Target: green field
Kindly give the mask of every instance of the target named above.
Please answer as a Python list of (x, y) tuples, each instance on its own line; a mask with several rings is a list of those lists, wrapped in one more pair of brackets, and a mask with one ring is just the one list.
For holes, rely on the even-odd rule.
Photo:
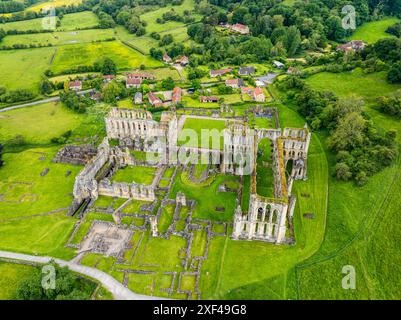
[[(325, 240), (317, 254), (296, 268), (297, 298), (307, 299), (399, 299), (399, 282), (398, 278), (400, 261), (397, 251), (398, 231), (396, 227), (400, 222), (400, 217), (396, 208), (399, 207), (399, 195), (401, 191), (401, 179), (399, 175), (401, 164), (399, 156), (396, 163), (370, 178), (368, 183), (362, 187), (356, 187), (351, 183), (340, 182), (331, 177), (329, 181), (329, 191), (331, 196), (328, 203), (328, 219)], [(342, 97), (350, 96), (354, 93), (371, 103), (375, 98), (396, 90), (399, 86), (364, 84), (357, 85), (354, 78), (348, 74), (343, 76), (341, 85), (332, 85), (330, 89)], [(368, 103), (365, 109), (369, 114), (376, 125), (386, 129), (395, 129), (400, 143), (401, 127), (399, 121), (378, 112)], [(340, 286), (343, 275), (341, 271), (344, 265), (350, 265), (354, 267), (356, 272), (356, 290), (345, 290)], [(371, 74), (371, 78), (380, 78), (382, 74)], [(332, 166), (335, 159), (330, 156), (330, 163)], [(349, 84), (354, 90), (345, 89)], [(326, 140), (327, 136), (322, 136), (322, 141)], [(327, 81), (326, 77), (320, 81)]]
[(134, 182), (139, 184), (150, 185), (152, 182), (157, 168), (149, 167), (128, 166), (125, 168), (119, 169), (113, 177), (113, 181), (130, 183)]
[[(98, 20), (96, 15), (93, 12), (87, 11), (76, 13), (66, 14), (61, 21), (61, 26), (57, 29), (66, 31), (78, 29), (83, 28), (87, 28), (96, 27), (98, 24)], [(43, 19), (41, 18), (34, 19), (26, 20), (4, 23), (0, 24), (0, 28), (6, 31), (11, 30), (25, 31), (30, 30), (43, 30)]]
[(56, 49), (54, 48), (36, 48), (38, 49), (14, 50), (0, 51), (0, 83), (8, 89), (29, 89), (37, 93), (42, 74), (50, 67), (51, 58)]
[(82, 0), (52, 0), (48, 1), (42, 2), (35, 4), (27, 9), (29, 11), (33, 11), (37, 12), (40, 11), (45, 8), (50, 7), (57, 7), (73, 5), (82, 3)]
[(32, 274), (34, 270), (34, 267), (27, 265), (10, 263), (2, 262), (0, 260), (0, 300), (11, 300), (16, 298), (16, 290), (19, 284), (24, 280), (29, 278)]
[(318, 90), (327, 91), (332, 91), (340, 97), (354, 96), (365, 99), (368, 103), (376, 98), (390, 93), (401, 88), (401, 85), (397, 84), (389, 84), (386, 79), (386, 72), (366, 74), (363, 73), (361, 69), (355, 69), (353, 72), (333, 73), (321, 72), (306, 79), (306, 82), (314, 88)]
[[(148, 34), (155, 32), (161, 32), (185, 26), (182, 22), (171, 21), (165, 22), (167, 23), (160, 24), (156, 22), (157, 18), (161, 18), (163, 14), (171, 10), (171, 8), (174, 8), (174, 11), (182, 15), (185, 10), (190, 11), (194, 9), (194, 0), (184, 0), (183, 4), (178, 6), (173, 6), (169, 5), (165, 7), (150, 11), (141, 15), (140, 18), (147, 23), (146, 30)], [(195, 14), (195, 19), (199, 20), (200, 16)]]
[(98, 60), (107, 57), (113, 60), (120, 69), (128, 69), (138, 67), (144, 63), (147, 67), (154, 67), (163, 66), (162, 63), (129, 48), (117, 41), (113, 41), (111, 42), (85, 44), (77, 44), (59, 47), (51, 68), (55, 73), (59, 73), (67, 69), (73, 68), (82, 65), (91, 65)]
[(91, 30), (86, 30), (70, 31), (47, 33), (26, 34), (20, 35), (10, 35), (5, 37), (1, 43), (2, 46), (12, 46), (17, 44), (32, 45), (50, 45), (57, 46), (62, 45), (73, 44), (88, 43), (96, 41), (102, 41), (110, 39), (114, 37), (114, 33), (113, 29), (95, 29)]
[(90, 11), (83, 11), (85, 12), (81, 12), (70, 14), (68, 14), (64, 15), (61, 21), (61, 25), (58, 29), (67, 30), (73, 30), (83, 28), (87, 28), (96, 27), (98, 24), (98, 19), (96, 15), (92, 12)]
[(84, 116), (73, 112), (64, 107), (59, 103), (52, 102), (21, 109), (11, 110), (6, 112), (0, 113), (0, 141), (6, 141), (18, 135), (22, 135), (28, 143), (49, 143), (52, 138), (57, 137), (69, 130), (77, 129), (83, 121)]
[(386, 33), (387, 28), (401, 21), (396, 18), (387, 18), (385, 19), (366, 23), (356, 29), (356, 30), (348, 40), (363, 40), (369, 43), (374, 43), (383, 38), (387, 38), (394, 37), (390, 34)]
[[(221, 120), (203, 119), (191, 118), (187, 118), (184, 123), (183, 130), (178, 140), (178, 145), (184, 145), (188, 147), (198, 147), (207, 148), (218, 149), (222, 150), (223, 146), (223, 130), (225, 127), (225, 122)], [(210, 136), (208, 135), (210, 132)]]

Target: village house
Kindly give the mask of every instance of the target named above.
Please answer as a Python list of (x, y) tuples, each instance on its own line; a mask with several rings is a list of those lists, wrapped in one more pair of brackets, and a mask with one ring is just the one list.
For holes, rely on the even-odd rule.
[(254, 89), (253, 87), (241, 87), (241, 94), (246, 94), (251, 95), (253, 93)]
[(143, 96), (141, 92), (136, 92), (134, 96), (134, 104), (142, 104), (143, 102)]
[(232, 72), (232, 69), (230, 68), (226, 68), (228, 69), (215, 70), (211, 70), (210, 73), (210, 77), (214, 77), (223, 76), (225, 74)]
[(225, 85), (233, 88), (237, 89), (244, 86), (245, 84), (243, 79), (228, 79), (225, 81)]
[(274, 62), (273, 60), (273, 64), (276, 68), (280, 69), (282, 69), (286, 66), (284, 64), (276, 60)]
[(152, 74), (148, 73), (130, 73), (125, 76), (129, 79), (134, 79), (149, 80), (153, 80), (157, 78)]
[(338, 45), (337, 47), (337, 51), (342, 51), (346, 53), (354, 52), (358, 52), (364, 49), (366, 45), (365, 44), (362, 40), (354, 40), (342, 45)]
[(149, 102), (152, 106), (156, 106), (156, 107), (164, 105), (163, 104), (163, 103), (161, 99), (156, 96), (153, 92), (149, 92), (148, 94), (148, 98)]
[(170, 64), (172, 61), (171, 57), (166, 53), (163, 55), (163, 60), (166, 64)]
[(70, 90), (77, 91), (82, 90), (82, 81), (76, 80), (77, 81), (73, 81), (69, 82), (68, 87)]
[(215, 96), (200, 96), (200, 102), (203, 103), (217, 103), (219, 101), (219, 97)]
[(250, 32), (250, 30), (248, 26), (238, 23), (237, 24), (229, 25), (229, 29), (234, 32), (239, 33), (243, 35), (249, 34)]
[(113, 75), (104, 75), (103, 77), (103, 81), (106, 83), (108, 83), (114, 79), (116, 77)]
[(177, 59), (176, 58), (176, 63), (182, 65), (180, 66), (185, 66), (189, 64), (189, 58), (186, 56), (182, 56), (181, 58)]
[(239, 75), (244, 76), (248, 76), (254, 74), (256, 71), (255, 67), (251, 66), (247, 66), (249, 67), (241, 67), (238, 72)]
[(140, 88), (140, 87), (142, 83), (142, 79), (138, 78), (127, 78), (126, 83), (126, 88)]
[(287, 74), (290, 75), (296, 75), (300, 74), (299, 70), (297, 68), (293, 67), (289, 67), (287, 71)]
[(173, 89), (172, 98), (172, 102), (173, 104), (177, 104), (181, 102), (182, 93), (182, 89), (180, 87), (176, 87)]
[(102, 99), (102, 95), (101, 93), (96, 91), (92, 91), (90, 94), (90, 98), (94, 101), (100, 101)]
[(265, 94), (263, 93), (263, 89), (258, 87), (254, 89), (252, 95), (253, 100), (259, 102), (265, 102), (266, 100)]

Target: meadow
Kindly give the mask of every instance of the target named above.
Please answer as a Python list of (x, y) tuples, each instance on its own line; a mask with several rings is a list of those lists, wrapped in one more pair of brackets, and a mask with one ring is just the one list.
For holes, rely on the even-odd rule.
[[(162, 18), (163, 14), (169, 11), (173, 8), (178, 14), (182, 15), (185, 10), (192, 11), (194, 8), (195, 3), (194, 0), (185, 0), (182, 4), (178, 6), (174, 6), (170, 5), (154, 10), (145, 13), (140, 16), (141, 20), (147, 22), (146, 30), (147, 34), (154, 32), (161, 32), (181, 27), (185, 25), (184, 23), (175, 21), (169, 21), (162, 24), (157, 23), (156, 21), (158, 18)], [(198, 15), (194, 15), (196, 20), (200, 20), (201, 16)]]
[(18, 286), (24, 279), (28, 279), (32, 274), (34, 267), (28, 265), (9, 263), (0, 261), (0, 300), (11, 300), (16, 298), (16, 291)]
[(28, 89), (37, 92), (39, 88), (39, 84), (42, 76), (45, 71), (50, 68), (51, 58), (56, 49), (48, 47), (46, 48), (42, 48), (19, 50), (14, 50), (0, 51), (0, 85), (5, 87), (10, 90), (21, 89)]
[[(92, 12), (88, 11), (73, 13), (64, 15), (61, 21), (61, 26), (56, 30), (62, 31), (66, 31), (79, 29), (84, 28), (92, 28), (98, 26), (98, 19), (96, 15)], [(35, 18), (37, 19), (24, 20), (20, 21), (10, 22), (0, 24), (0, 28), (6, 31), (11, 30), (25, 31), (30, 30), (43, 30), (43, 18)]]
[(345, 97), (353, 95), (353, 96), (364, 99), (367, 102), (371, 102), (376, 98), (390, 93), (401, 88), (401, 84), (391, 84), (386, 81), (386, 72), (382, 72), (366, 74), (365, 75), (361, 69), (356, 69), (350, 72), (336, 73), (321, 72), (306, 79), (306, 82), (314, 88), (323, 91), (332, 91), (339, 97)]
[(58, 102), (51, 102), (35, 106), (19, 109), (12, 110), (0, 113), (0, 137), (1, 141), (6, 141), (18, 135), (22, 135), (27, 143), (32, 144), (45, 144), (50, 143), (51, 138), (58, 137), (67, 131), (77, 129), (84, 119), (84, 115), (75, 113), (63, 106)]
[[(196, 118), (187, 118), (184, 123), (183, 130), (178, 140), (178, 145), (185, 145), (189, 147), (203, 147), (223, 150), (223, 131), (225, 127), (225, 122), (221, 120), (200, 119)], [(216, 137), (212, 135), (216, 131)], [(209, 130), (211, 135), (210, 137), (208, 136)], [(202, 130), (204, 130), (205, 134), (202, 134)], [(192, 135), (196, 133), (196, 136)]]
[(114, 61), (119, 69), (126, 69), (137, 68), (143, 64), (149, 67), (156, 67), (163, 66), (162, 62), (157, 61), (134, 50), (124, 45), (117, 41), (110, 41), (110, 42), (79, 44), (64, 46), (59, 48), (52, 64), (51, 70), (56, 73), (61, 73), (66, 70), (82, 65), (91, 65), (98, 60), (103, 58), (108, 57)]
[(41, 2), (33, 5), (25, 10), (38, 12), (44, 9), (45, 10), (50, 7), (59, 7), (73, 5), (77, 5), (83, 2), (81, 1), (83, 0), (51, 0), (49, 1)]
[(17, 44), (32, 45), (51, 45), (56, 46), (73, 44), (88, 43), (99, 41), (109, 40), (114, 37), (114, 33), (113, 29), (94, 29), (90, 30), (85, 30), (69, 31), (46, 33), (27, 34), (19, 35), (10, 35), (5, 37), (1, 43), (2, 46), (12, 46)]
[(394, 18), (386, 18), (378, 21), (374, 21), (366, 23), (361, 26), (360, 25), (348, 40), (363, 40), (370, 44), (374, 43), (383, 38), (389, 38), (394, 37), (393, 35), (386, 33), (387, 28), (395, 24), (400, 21), (400, 19)]
[[(397, 253), (398, 233), (396, 226), (400, 224), (400, 217), (396, 208), (399, 207), (399, 195), (401, 191), (401, 178), (399, 173), (401, 168), (401, 161), (399, 156), (394, 164), (370, 178), (368, 183), (362, 187), (357, 187), (352, 183), (340, 182), (330, 176), (329, 183), (329, 193), (327, 229), (325, 239), (319, 251), (313, 257), (297, 266), (294, 271), (295, 277), (296, 297), (302, 299), (399, 299), (399, 286), (397, 278), (400, 271), (400, 257)], [(337, 94), (344, 97), (353, 95), (353, 91), (343, 90), (344, 86), (353, 86), (356, 94), (364, 98), (369, 102), (375, 98), (391, 92), (391, 87), (369, 86), (363, 85), (355, 86), (352, 77), (344, 77), (342, 85), (330, 88)], [(369, 103), (364, 107), (374, 123), (383, 129), (395, 129), (400, 143), (401, 126), (398, 120), (375, 111)], [(342, 268), (347, 265), (354, 266), (356, 273), (356, 290), (344, 290), (341, 285), (341, 281), (344, 276), (341, 272)], [(335, 162), (330, 152), (326, 150), (331, 166)], [(324, 142), (328, 136), (321, 134), (321, 138)], [(380, 74), (372, 74), (371, 77), (376, 77)], [(393, 90), (400, 88), (394, 85)]]

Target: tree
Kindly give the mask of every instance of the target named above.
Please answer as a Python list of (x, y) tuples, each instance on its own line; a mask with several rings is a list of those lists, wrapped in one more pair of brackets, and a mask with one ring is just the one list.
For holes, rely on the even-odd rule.
[(40, 90), (42, 94), (49, 94), (53, 92), (54, 91), (54, 87), (53, 83), (46, 79), (42, 81), (40, 85)]
[(387, 78), (390, 83), (394, 83), (401, 82), (401, 61), (398, 62), (392, 65), (389, 71)]
[(103, 99), (106, 103), (115, 104), (118, 97), (122, 97), (126, 96), (126, 91), (123, 85), (114, 81), (112, 81), (104, 85), (102, 89), (102, 93)]
[(61, 267), (51, 261), (50, 265), (55, 269), (55, 288), (49, 288), (47, 289), (42, 286), (42, 274), (39, 268), (35, 268), (33, 274), (28, 278), (22, 281), (18, 284), (16, 296), (17, 300), (67, 300), (76, 299), (85, 300), (89, 298), (96, 286), (93, 282), (77, 278), (67, 267)]
[(173, 90), (175, 86), (175, 84), (174, 80), (170, 77), (166, 78), (168, 79), (163, 79), (161, 84), (163, 89), (166, 90)]
[(102, 74), (107, 75), (115, 75), (117, 71), (117, 69), (116, 65), (113, 60), (112, 60), (109, 58), (105, 58), (102, 63), (101, 66), (101, 70)]
[(340, 17), (336, 16), (331, 16), (327, 19), (326, 26), (326, 32), (327, 36), (330, 40), (337, 41), (342, 41), (346, 35), (345, 30), (342, 25), (342, 21)]
[(344, 163), (337, 163), (335, 167), (335, 170), (337, 179), (345, 181), (347, 181), (352, 178), (352, 173), (348, 165)]
[(284, 38), (284, 45), (286, 49), (289, 56), (291, 56), (295, 55), (295, 54), (299, 48), (301, 43), (301, 34), (297, 27), (296, 26), (292, 26), (287, 29), (287, 30), (286, 34)]

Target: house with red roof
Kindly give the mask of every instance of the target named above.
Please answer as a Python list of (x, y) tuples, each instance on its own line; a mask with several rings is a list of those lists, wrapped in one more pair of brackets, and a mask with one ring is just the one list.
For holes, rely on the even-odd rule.
[(171, 57), (166, 53), (163, 55), (163, 60), (166, 64), (170, 64), (172, 61)]
[(266, 97), (264, 93), (262, 88), (258, 87), (256, 87), (253, 91), (252, 96), (253, 100), (259, 102), (264, 102), (266, 101)]
[(152, 106), (162, 106), (163, 104), (162, 100), (156, 96), (153, 92), (149, 92), (148, 94), (148, 98), (149, 102)]
[(248, 26), (238, 23), (236, 24), (230, 25), (229, 28), (231, 31), (245, 35), (250, 33), (250, 30)]
[(140, 87), (142, 83), (142, 79), (138, 78), (127, 78), (126, 83), (126, 88), (138, 88)]
[(200, 102), (203, 103), (215, 103), (219, 101), (219, 97), (215, 96), (200, 96)]
[(210, 77), (215, 77), (222, 76), (233, 71), (232, 70), (231, 68), (226, 68), (228, 69), (215, 70), (211, 70), (210, 73)]
[(157, 78), (152, 74), (148, 73), (130, 73), (125, 76), (128, 78), (134, 79), (149, 80), (153, 80)]
[(181, 102), (182, 94), (182, 89), (180, 87), (176, 87), (173, 89), (172, 96), (172, 102), (173, 104), (177, 104)]
[(116, 77), (113, 75), (103, 75), (104, 82), (108, 83), (114, 79)]
[(77, 81), (73, 81), (69, 82), (68, 87), (69, 89), (74, 91), (78, 91), (82, 90), (82, 81), (76, 80)]
[(176, 59), (176, 63), (182, 65), (180, 66), (185, 66), (189, 64), (189, 58), (187, 56), (183, 56), (178, 59)]
[(243, 79), (238, 78), (236, 79), (228, 79), (225, 81), (225, 85), (231, 87), (235, 89), (237, 89), (244, 86), (245, 84)]

